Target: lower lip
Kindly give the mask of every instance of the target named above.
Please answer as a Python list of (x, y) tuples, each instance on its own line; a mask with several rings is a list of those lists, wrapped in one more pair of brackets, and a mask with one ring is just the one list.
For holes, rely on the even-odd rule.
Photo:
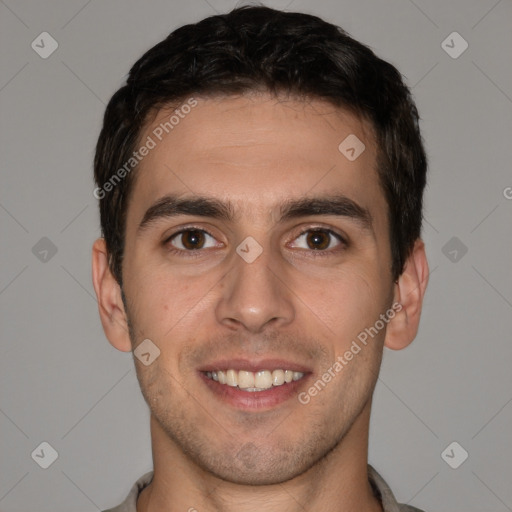
[(296, 381), (273, 387), (263, 391), (258, 391), (252, 392), (241, 390), (240, 388), (222, 384), (207, 377), (203, 372), (199, 372), (202, 379), (215, 396), (225, 403), (227, 403), (239, 409), (252, 410), (256, 410), (269, 409), (275, 407), (296, 396), (308, 377), (308, 374)]

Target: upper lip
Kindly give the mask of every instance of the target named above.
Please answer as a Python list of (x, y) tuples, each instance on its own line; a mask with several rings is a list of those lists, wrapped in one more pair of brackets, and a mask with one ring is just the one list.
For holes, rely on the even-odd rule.
[(201, 366), (198, 370), (203, 372), (222, 371), (231, 369), (254, 372), (265, 370), (273, 371), (277, 369), (288, 370), (305, 373), (311, 372), (310, 368), (302, 364), (282, 359), (249, 359), (237, 358), (235, 359), (224, 359), (215, 361)]

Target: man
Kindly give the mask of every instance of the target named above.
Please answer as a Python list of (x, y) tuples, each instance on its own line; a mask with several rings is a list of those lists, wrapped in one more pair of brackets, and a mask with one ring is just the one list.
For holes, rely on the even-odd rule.
[(138, 380), (150, 409), (154, 472), (142, 476), (123, 504), (111, 510), (120, 512), (191, 511), (415, 511), (414, 507), (398, 505), (386, 483), (367, 462), (370, 407), (384, 348), (405, 348), (416, 336), (429, 269), (420, 235), (426, 164), (415, 107), (398, 71), (338, 28), (313, 16), (248, 6), (180, 28), (150, 50), (131, 69), (126, 85), (116, 92), (108, 105), (94, 160), (103, 234), (93, 247), (93, 279), (103, 326), (111, 345), (122, 351), (134, 351)]

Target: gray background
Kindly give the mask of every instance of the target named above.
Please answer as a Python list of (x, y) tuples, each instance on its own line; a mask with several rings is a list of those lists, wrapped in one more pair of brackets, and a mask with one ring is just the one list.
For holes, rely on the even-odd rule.
[[(147, 409), (139, 390), (131, 355), (118, 352), (108, 344), (102, 331), (91, 281), (90, 256), (92, 243), (100, 233), (91, 169), (94, 148), (106, 102), (120, 85), (134, 60), (176, 27), (236, 6), (233, 0), (150, 1), (46, 1), (0, 0), (1, 68), (1, 164), (0, 214), (2, 245), (0, 300), (2, 314), (0, 372), (0, 511), (93, 511), (120, 503), (135, 480), (152, 467)], [(509, 56), (512, 48), (512, 1), (443, 1), (269, 0), (266, 5), (317, 14), (339, 25), (401, 69), (417, 100), (430, 161), (424, 230), (431, 270), (420, 332), (415, 342), (403, 352), (386, 351), (376, 392), (370, 440), (370, 462), (383, 474), (399, 499), (430, 511), (472, 512), (512, 510), (512, 379), (511, 374), (512, 250), (512, 75)], [(30, 455), (45, 440), (59, 453), (49, 469), (42, 469)], [(468, 452), (469, 458), (455, 470), (440, 455), (454, 440)], [(457, 58), (452, 58), (440, 44), (456, 30), (470, 46)], [(33, 40), (48, 49), (38, 36), (47, 30), (60, 46), (45, 60), (30, 47)], [(453, 37), (446, 42), (457, 53), (463, 41)], [(452, 463), (461, 461), (461, 448), (456, 447), (449, 458)]]

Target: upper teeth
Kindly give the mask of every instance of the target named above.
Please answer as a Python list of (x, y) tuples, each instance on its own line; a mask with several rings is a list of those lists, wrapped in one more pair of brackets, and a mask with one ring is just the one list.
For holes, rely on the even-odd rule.
[(232, 369), (224, 371), (218, 371), (206, 372), (207, 377), (217, 381), (222, 384), (226, 384), (233, 387), (238, 387), (247, 391), (258, 391), (268, 389), (274, 386), (279, 386), (285, 383), (298, 380), (304, 376), (304, 373), (290, 370), (277, 369), (272, 371), (268, 370), (264, 370), (253, 372), (242, 370), (239, 371)]

